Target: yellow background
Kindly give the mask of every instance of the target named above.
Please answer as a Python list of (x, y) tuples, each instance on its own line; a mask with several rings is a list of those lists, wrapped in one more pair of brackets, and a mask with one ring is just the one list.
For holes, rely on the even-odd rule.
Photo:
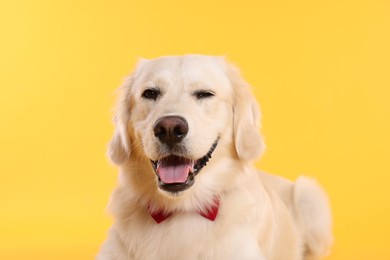
[(390, 2), (386, 0), (270, 1), (217, 1), (205, 0), (191, 1), (175, 0), (147, 1), (0, 0), (0, 259), (93, 259), (111, 223), (111, 218), (105, 211), (109, 196), (116, 183), (116, 170), (105, 158), (106, 145), (113, 131), (111, 120), (116, 88), (135, 65), (138, 58), (173, 54), (196, 53), (225, 55), (241, 68), (244, 76), (253, 86), (263, 112), (263, 130), (268, 148), (258, 166), (270, 172), (294, 179), (301, 174), (315, 176), (328, 192), (331, 199), (334, 216), (335, 245), (330, 259), (390, 259), (389, 239), (390, 225)]

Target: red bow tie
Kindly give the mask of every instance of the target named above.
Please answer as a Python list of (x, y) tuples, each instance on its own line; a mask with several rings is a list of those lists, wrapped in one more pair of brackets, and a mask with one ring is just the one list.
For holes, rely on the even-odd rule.
[[(219, 207), (219, 200), (215, 200), (215, 201), (211, 208), (207, 209), (205, 210), (207, 211), (200, 211), (197, 213), (206, 218), (210, 220), (213, 221), (216, 219), (218, 213)], [(162, 210), (156, 211), (151, 211), (149, 206), (148, 209), (149, 213), (156, 222), (158, 224), (170, 217), (173, 213), (171, 212), (166, 212)]]

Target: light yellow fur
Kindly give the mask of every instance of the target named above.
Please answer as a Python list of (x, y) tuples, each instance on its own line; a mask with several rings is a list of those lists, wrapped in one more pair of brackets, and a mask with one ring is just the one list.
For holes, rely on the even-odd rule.
[[(260, 115), (257, 105), (247, 85), (233, 66), (225, 62), (224, 58), (195, 55), (164, 57), (152, 60), (142, 60), (135, 71), (122, 86), (115, 119), (116, 130), (109, 146), (109, 156), (120, 168), (119, 184), (111, 198), (110, 209), (115, 217), (115, 222), (97, 258), (101, 260), (113, 260), (138, 259), (143, 260), (168, 259), (254, 259), (285, 260), (317, 259), (327, 254), (331, 241), (331, 217), (326, 195), (313, 180), (302, 177), (295, 183), (283, 178), (256, 171), (252, 165), (252, 160), (258, 157), (264, 148), (263, 142), (258, 130)], [(210, 161), (195, 178), (195, 184), (187, 190), (175, 195), (159, 190), (157, 183), (157, 178), (150, 164), (150, 159), (157, 160), (160, 152), (157, 141), (153, 134), (152, 128), (157, 119), (167, 115), (178, 115), (188, 120), (189, 132), (184, 141), (187, 149), (186, 156), (196, 160), (205, 155), (214, 141), (219, 138), (218, 145)], [(218, 216), (214, 222), (200, 216), (197, 212), (206, 209), (216, 197), (221, 201)], [(148, 213), (148, 206), (173, 212), (172, 216), (158, 225)], [(160, 87), (163, 95), (155, 102), (140, 98), (145, 87), (156, 86)], [(196, 100), (192, 94), (195, 89), (211, 88), (217, 95), (205, 100)]]

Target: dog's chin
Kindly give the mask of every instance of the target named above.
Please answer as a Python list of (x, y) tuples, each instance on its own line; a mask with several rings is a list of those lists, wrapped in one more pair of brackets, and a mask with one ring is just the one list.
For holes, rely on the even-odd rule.
[(196, 160), (190, 159), (180, 155), (172, 154), (161, 158), (157, 160), (150, 160), (152, 164), (154, 170), (157, 176), (158, 182), (158, 186), (161, 190), (169, 193), (175, 195), (177, 195), (193, 186), (197, 175), (207, 164), (211, 158), (213, 153), (217, 146), (218, 142), (218, 137), (207, 153), (202, 157)]

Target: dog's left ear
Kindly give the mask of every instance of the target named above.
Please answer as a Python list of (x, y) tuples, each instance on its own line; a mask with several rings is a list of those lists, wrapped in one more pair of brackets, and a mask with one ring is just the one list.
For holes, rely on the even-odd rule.
[(249, 84), (244, 81), (241, 76), (238, 69), (231, 65), (229, 65), (228, 74), (229, 78), (233, 87), (234, 98), (233, 111), (234, 144), (238, 157), (244, 160), (253, 160), (260, 156), (263, 151), (265, 146), (263, 142), (263, 139), (259, 131), (260, 125), (260, 112), (256, 100), (250, 91)]

